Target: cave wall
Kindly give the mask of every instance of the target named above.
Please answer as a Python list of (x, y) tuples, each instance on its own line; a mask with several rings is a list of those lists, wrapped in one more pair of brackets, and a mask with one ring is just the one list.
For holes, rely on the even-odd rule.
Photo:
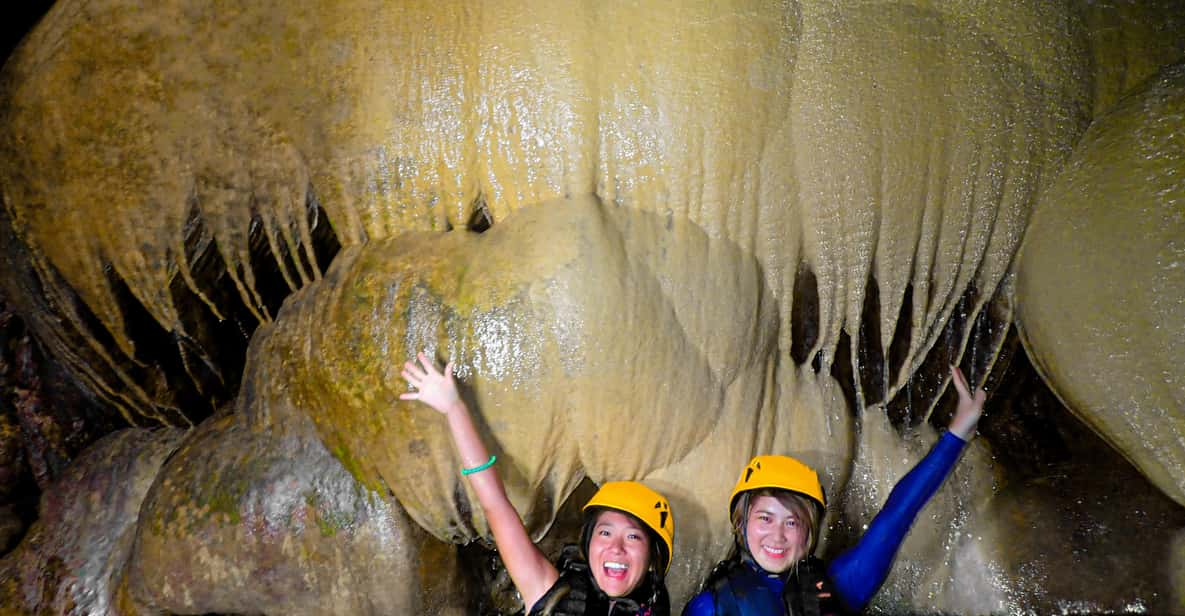
[[(673, 587), (683, 595), (728, 544), (719, 503), (739, 465), (755, 452), (791, 452), (819, 467), (838, 498), (831, 522), (858, 529), (935, 436), (949, 363), (960, 362), (976, 382), (986, 381), (1018, 309), (1040, 294), (1013, 260), (1041, 194), (1095, 121), (1184, 50), (1180, 2), (1048, 4), (804, 2), (762, 5), (489, 3), (481, 5), (310, 1), (235, 6), (189, 2), (58, 2), (4, 66), (0, 120), (4, 289), (49, 355), (64, 363), (91, 398), (131, 425), (195, 425), (228, 406), (250, 430), (272, 432), (306, 421), (349, 478), (441, 540), (464, 541), (484, 535), (484, 521), (466, 508), (440, 428), (395, 402), (397, 366), (418, 346), (459, 358), (489, 435), (513, 462), (509, 484), (535, 535), (545, 534), (567, 496), (585, 479), (643, 478), (670, 492), (687, 522)], [(957, 582), (1012, 561), (964, 530), (991, 527), (987, 504), (1000, 473), (978, 444), (902, 554), (891, 601), (920, 609), (996, 609), (1018, 601), (1006, 575), (972, 597)], [(1180, 442), (1147, 446), (1108, 424), (1115, 407), (1065, 395), (1034, 333), (1045, 318), (1032, 311), (1023, 328), (1039, 367), (1073, 408), (1142, 469), (1180, 455)], [(216, 488), (194, 484), (148, 501), (208, 504)], [(631, 454), (617, 456), (598, 441), (607, 416)], [(1169, 470), (1148, 477), (1175, 499), (1183, 474)], [(171, 599), (135, 584), (123, 587), (135, 600), (164, 605)], [(1139, 422), (1180, 411), (1145, 401)], [(1156, 172), (1170, 183), (1180, 165), (1171, 161)], [(185, 550), (185, 533), (161, 550)], [(271, 475), (241, 471), (264, 486)], [(230, 507), (247, 507), (242, 487)]]

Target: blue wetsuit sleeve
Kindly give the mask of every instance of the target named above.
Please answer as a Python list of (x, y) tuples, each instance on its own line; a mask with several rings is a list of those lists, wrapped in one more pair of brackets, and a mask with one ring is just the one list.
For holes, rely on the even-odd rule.
[(694, 597), (685, 607), (681, 616), (715, 616), (715, 607), (713, 597), (711, 591), (705, 590)]
[(938, 489), (957, 461), (965, 442), (947, 431), (922, 461), (897, 483), (882, 509), (874, 518), (857, 544), (830, 562), (828, 572), (838, 596), (849, 609), (860, 612), (884, 582), (899, 548), (919, 512)]

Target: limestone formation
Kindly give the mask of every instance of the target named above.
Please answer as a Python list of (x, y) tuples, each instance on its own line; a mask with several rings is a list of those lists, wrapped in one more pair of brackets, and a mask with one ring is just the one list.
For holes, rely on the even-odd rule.
[[(670, 586), (677, 604), (729, 545), (722, 503), (741, 463), (756, 452), (793, 453), (820, 468), (837, 504), (828, 521), (858, 530), (933, 439), (949, 364), (960, 362), (978, 383), (987, 380), (1018, 308), (1029, 351), (1061, 397), (1180, 504), (1183, 492), (1180, 381), (1180, 231), (1180, 69), (1165, 71), (1141, 98), (1126, 98), (1138, 84), (1185, 56), (1185, 8), (1179, 0), (1077, 3), (960, 1), (725, 3), (390, 2), (378, 0), (271, 0), (234, 4), (191, 1), (60, 0), (6, 63), (0, 79), (0, 285), (44, 348), (129, 425), (188, 427), (114, 437), (72, 472), (112, 480), (114, 459), (138, 469), (87, 540), (62, 552), (55, 547), (74, 527), (44, 512), (38, 528), (0, 567), (24, 572), (0, 592), (30, 611), (334, 613), (462, 612), (478, 600), (451, 545), (485, 537), (437, 417), (398, 401), (400, 364), (419, 348), (454, 360), (516, 504), (536, 537), (547, 535), (567, 498), (586, 480), (641, 478), (670, 495), (681, 522)], [(919, 611), (1043, 610), (1064, 599), (1025, 589), (1021, 556), (982, 542), (1018, 525), (994, 517), (1014, 503), (994, 500), (1005, 477), (979, 440), (905, 545), (882, 606)], [(1069, 346), (1059, 315), (1073, 311), (1075, 325), (1108, 322), (1098, 359)], [(99, 594), (83, 597), (62, 577), (33, 579), (74, 557), (90, 559)], [(1050, 294), (1049, 274), (1084, 292), (1100, 271), (1116, 282), (1107, 306)], [(1135, 345), (1152, 350), (1147, 361), (1102, 368)], [(1039, 198), (1042, 202), (1021, 263), (1014, 260)], [(1098, 261), (1071, 250), (1081, 230)], [(62, 488), (86, 502), (87, 486), (75, 477)], [(1167, 582), (1154, 606), (1175, 605)], [(1098, 207), (1098, 191), (1125, 207)], [(1131, 314), (1152, 319), (1130, 329)]]
[(1185, 377), (1181, 360), (1185, 355), (1185, 130), (1185, 65), (1175, 65), (1150, 80), (1091, 126), (1062, 172), (1045, 193), (1027, 235), (1018, 270), (1019, 322), (1031, 357), (1058, 394), (1092, 427), (1124, 454), (1159, 487), (1179, 503), (1185, 503)]

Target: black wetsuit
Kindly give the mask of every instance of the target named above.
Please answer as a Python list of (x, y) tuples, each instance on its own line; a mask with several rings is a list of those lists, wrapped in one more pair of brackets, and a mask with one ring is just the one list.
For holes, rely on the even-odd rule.
[(588, 565), (580, 555), (577, 546), (567, 546), (558, 565), (560, 576), (556, 582), (531, 608), (528, 616), (670, 616), (669, 601), (665, 586), (648, 576), (631, 595), (624, 597), (610, 597), (600, 590), (592, 576)]

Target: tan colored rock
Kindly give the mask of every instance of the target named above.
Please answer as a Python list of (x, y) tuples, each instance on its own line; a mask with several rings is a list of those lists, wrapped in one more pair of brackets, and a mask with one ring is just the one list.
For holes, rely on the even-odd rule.
[[(431, 534), (455, 541), (481, 535), (484, 524), (460, 506), (454, 460), (435, 418), (396, 403), (398, 365), (420, 346), (458, 359), (517, 503), (538, 535), (580, 479), (643, 478), (669, 493), (681, 518), (673, 589), (680, 598), (727, 547), (722, 506), (735, 471), (751, 452), (792, 453), (821, 468), (833, 493), (851, 495), (843, 515), (859, 526), (935, 436), (925, 422), (945, 382), (927, 388), (903, 426), (884, 411), (924, 366), (963, 356), (971, 324), (993, 297), (1000, 298), (1000, 323), (1010, 321), (1009, 270), (1041, 182), (1057, 169), (1094, 115), (1141, 75), (1181, 55), (1182, 28), (1162, 3), (1105, 5), (952, 2), (646, 3), (505, 3), (270, 0), (233, 7), (190, 1), (62, 0), (5, 66), (0, 92), (0, 184), (16, 262), (30, 266), (41, 305), (54, 307), (29, 325), (99, 395), (135, 421), (168, 422), (169, 393), (128, 376), (137, 351), (110, 277), (122, 282), (169, 334), (184, 338), (170, 286), (180, 280), (196, 290), (186, 252), (209, 245), (222, 255), (239, 296), (267, 326), (252, 351), (235, 421), (201, 428), (226, 437), (204, 464), (164, 474), (121, 597), (127, 602), (212, 611), (253, 598), (244, 573), (292, 555), (295, 568), (325, 554), (341, 564), (352, 540), (288, 534), (306, 553), (293, 555), (250, 534), (241, 500), (269, 484), (202, 483), (201, 469), (253, 462), (231, 446), (239, 438), (289, 438), (306, 420), (351, 477), (373, 492), (388, 487)], [(971, 609), (948, 572), (990, 569), (992, 560), (952, 562), (976, 517), (948, 524), (956, 511), (983, 512), (991, 469), (980, 450), (966, 476), (935, 503), (934, 516), (902, 555), (907, 562), (943, 564), (927, 585), (897, 584), (900, 603), (942, 610)], [(265, 309), (247, 261), (252, 223), (272, 247), (309, 251), (308, 208), (321, 204), (345, 249), (327, 275), (298, 263), (283, 273), (296, 294), (278, 318)], [(208, 536), (218, 549), (202, 554), (209, 575), (147, 567), (195, 550)], [(801, 280), (810, 280), (812, 317), (795, 322)], [(225, 594), (183, 604), (174, 586), (206, 594), (220, 580)], [(494, 223), (480, 238), (455, 233), (480, 217)], [(832, 367), (858, 375), (850, 402)], [(1100, 25), (1111, 8), (1126, 17), (1118, 34)], [(208, 506), (230, 488), (237, 490), (219, 519)], [(432, 548), (408, 530), (405, 556)], [(865, 322), (870, 288), (877, 288), (874, 323)], [(311, 564), (312, 589), (334, 586)], [(167, 511), (185, 512), (176, 525), (156, 524)], [(348, 611), (355, 596), (326, 591)], [(414, 588), (392, 601), (423, 601)]]
[[(1002, 10), (974, 2), (877, 4), (817, 2), (747, 6), (590, 3), (580, 6), (310, 0), (254, 3), (233, 9), (180, 0), (143, 7), (125, 0), (58, 3), (7, 64), (0, 124), (0, 180), (14, 227), (66, 326), (50, 319), (30, 324), (102, 396), (134, 418), (167, 421), (170, 399), (127, 375), (135, 347), (104, 269), (107, 265), (166, 330), (185, 336), (168, 285), (178, 277), (193, 286), (186, 248), (215, 246), (245, 303), (262, 321), (270, 321), (246, 264), (250, 221), (256, 219), (270, 246), (308, 252), (307, 199), (316, 196), (345, 246), (413, 230), (441, 230), (483, 217), (498, 222), (520, 206), (580, 194), (693, 223), (757, 256), (786, 323), (800, 264), (815, 272), (820, 286), (820, 334), (812, 348), (831, 360), (841, 332), (859, 332), (866, 281), (874, 275), (881, 288), (880, 346), (888, 347), (903, 307), (910, 326), (908, 355), (871, 399), (890, 398), (920, 364), (969, 284), (982, 291), (973, 313), (995, 290), (1019, 241), (1037, 179), (1080, 133), (1092, 109), (1091, 67), (1107, 71), (1107, 85), (1135, 79), (1103, 62), (1110, 57), (1143, 58), (1122, 65), (1143, 73), (1179, 51), (1180, 23), (1149, 33), (1136, 16), (1165, 13), (1158, 5), (1121, 5), (1114, 9), (1141, 38), (1115, 36), (1068, 6), (1034, 2)], [(70, 300), (72, 288), (115, 341), (110, 348)], [(319, 274), (300, 266), (283, 273), (295, 289)], [(791, 328), (782, 326), (781, 346), (788, 347)], [(197, 221), (206, 232), (187, 239)]]
[[(754, 452), (755, 426), (775, 413), (767, 393), (775, 362), (776, 314), (756, 261), (725, 240), (710, 238), (699, 228), (584, 197), (523, 209), (485, 234), (409, 234), (343, 251), (322, 282), (292, 297), (276, 324), (257, 339), (246, 387), (256, 394), (239, 411), (267, 429), (281, 430), (292, 421), (275, 410), (308, 414), (325, 444), (364, 484), (381, 491), (389, 488), (411, 516), (441, 540), (467, 541), (487, 533), (479, 508), (457, 498), (465, 489), (448, 433), (439, 416), (397, 398), (407, 387), (398, 374), (404, 361), (421, 349), (453, 359), (478, 412), (514, 502), (537, 537), (546, 531), (560, 506), (582, 480), (647, 479), (665, 468), (680, 471), (659, 479), (684, 488), (671, 498), (696, 499), (704, 475), (695, 470), (700, 459), (739, 468)], [(832, 457), (840, 460), (845, 439), (836, 439)], [(689, 541), (702, 534), (680, 521)], [(714, 472), (712, 480), (729, 481), (731, 473)], [(704, 452), (705, 440), (719, 445)]]
[(242, 415), (210, 419), (194, 430), (166, 464), (139, 514), (136, 538), (120, 588), (124, 613), (182, 613), (196, 609), (224, 613), (315, 614), (432, 614), (461, 616), (475, 596), (458, 569), (456, 548), (433, 539), (408, 518), (397, 503), (358, 484), (318, 441), (312, 439), (309, 421), (293, 422), (286, 431), (260, 432), (245, 424)]
[(1166, 70), (1091, 126), (1064, 169), (1043, 195), (1028, 233), (1018, 267), (1017, 301), (1020, 328), (1034, 363), (1066, 405), (1124, 455), (1171, 498), (1185, 504), (1185, 326), (1185, 198), (1185, 67), (1178, 65)]

